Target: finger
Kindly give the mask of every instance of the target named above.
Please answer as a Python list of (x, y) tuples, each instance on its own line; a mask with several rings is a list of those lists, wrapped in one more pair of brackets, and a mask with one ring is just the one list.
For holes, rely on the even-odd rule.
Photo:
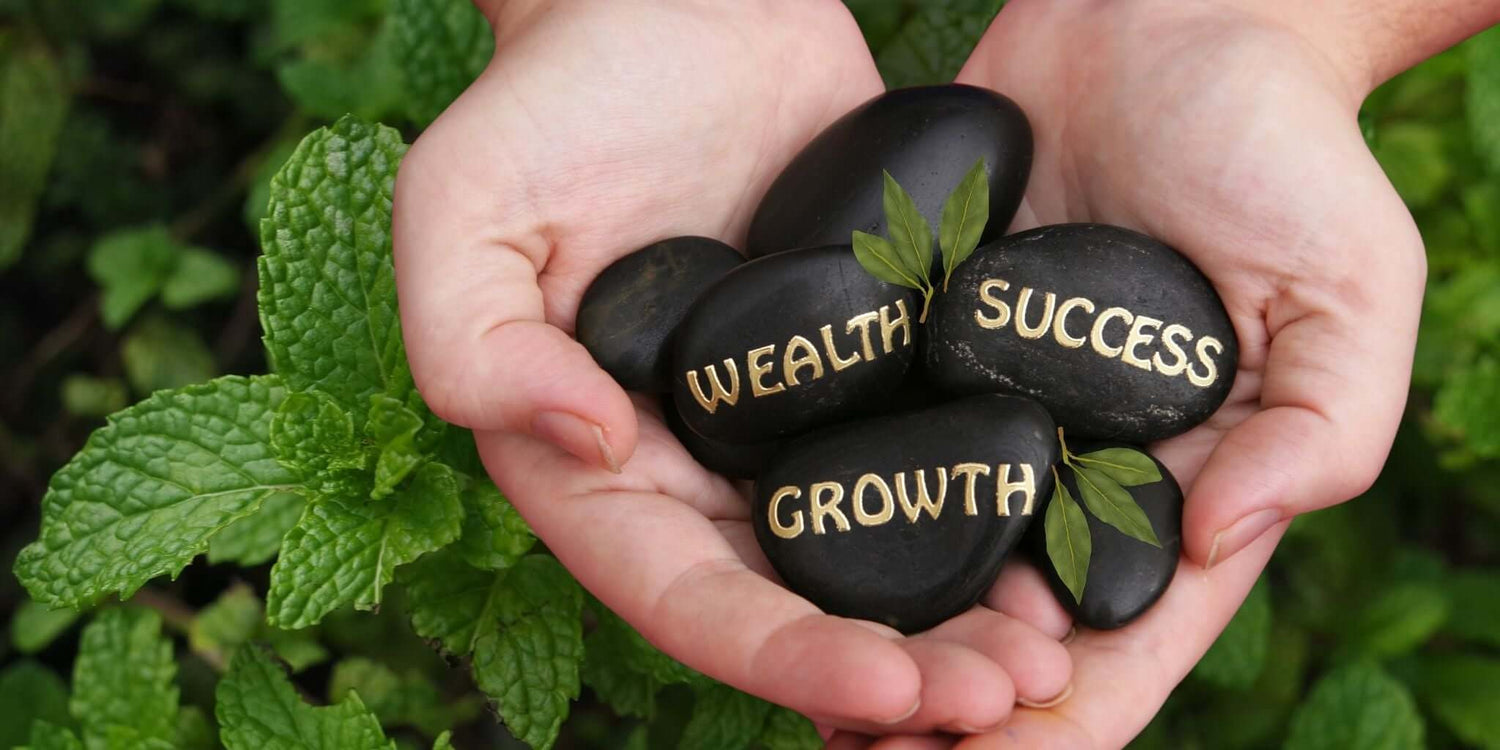
[(838, 731), (826, 741), (825, 750), (867, 750), (875, 743), (875, 738), (865, 735), (848, 731)]
[[(660, 648), (691, 667), (741, 689), (821, 719), (883, 723), (909, 717), (921, 693), (921, 674), (914, 659), (893, 641), (900, 636), (888, 628), (825, 615), (814, 606), (747, 568), (712, 523), (695, 507), (657, 491), (635, 489), (644, 469), (634, 469), (619, 479), (626, 491), (600, 487), (603, 471), (589, 471), (575, 459), (544, 443), (512, 433), (480, 433), (475, 436), (487, 469), (540, 538), (581, 583)], [(721, 492), (733, 495), (725, 482)]]
[(1040, 571), (1028, 561), (1012, 557), (1005, 565), (997, 582), (986, 595), (983, 601), (985, 606), (1029, 625), (1054, 640), (1062, 640), (1073, 626), (1072, 618), (1053, 593)]
[(916, 637), (954, 643), (965, 646), (989, 658), (1008, 675), (1014, 686), (1016, 699), (1024, 705), (1049, 703), (1068, 689), (1072, 675), (1071, 655), (1057, 638), (1051, 637), (1021, 621), (982, 606), (977, 606)]
[(594, 465), (616, 470), (634, 453), (637, 425), (626, 392), (596, 365), (587, 351), (557, 326), (558, 311), (549, 317), (537, 276), (552, 258), (552, 244), (537, 231), (512, 228), (536, 226), (526, 215), (506, 217), (503, 230), (493, 217), (496, 190), (480, 188), (484, 180), (472, 174), (466, 155), (447, 144), (475, 140), (461, 105), (429, 129), (409, 151), (400, 168), (394, 192), (392, 235), (402, 326), (413, 377), (428, 405), (443, 419), (478, 430), (504, 430), (537, 436)]
[(1011, 714), (1015, 699), (1015, 688), (1009, 676), (992, 658), (960, 643), (935, 638), (911, 638), (901, 643), (921, 670), (921, 705), (908, 720), (892, 724), (890, 731), (901, 733), (925, 732), (937, 729), (961, 733), (974, 733), (998, 726)]
[(955, 745), (955, 739), (934, 735), (925, 736), (891, 736), (878, 739), (870, 746), (872, 750), (947, 750)]
[(1123, 747), (1146, 726), (1174, 688), (1185, 677), (1224, 628), (1254, 584), (1286, 527), (1281, 523), (1239, 554), (1208, 572), (1184, 558), (1171, 585), (1158, 603), (1131, 626), (1113, 631), (1082, 631), (1068, 647), (1074, 659), (1073, 693), (1058, 705), (1044, 709), (1019, 708), (1001, 730), (960, 742), (961, 750), (1067, 750)]

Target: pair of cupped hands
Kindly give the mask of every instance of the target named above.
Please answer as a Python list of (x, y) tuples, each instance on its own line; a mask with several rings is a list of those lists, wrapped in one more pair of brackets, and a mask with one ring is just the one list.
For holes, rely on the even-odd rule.
[(978, 606), (922, 634), (906, 637), (880, 625), (830, 616), (779, 585), (754, 539), (744, 489), (696, 464), (663, 424), (655, 398), (626, 394), (570, 335), (581, 295), (597, 273), (617, 258), (660, 238), (697, 233), (740, 246), (760, 197), (783, 167), (819, 131), (884, 88), (856, 22), (838, 0), (709, 3), (684, 0), (515, 0), (480, 4), (496, 30), (497, 53), (485, 72), (416, 142), (399, 170), (393, 238), (404, 333), (417, 385), (438, 416), (473, 429), (487, 469), (532, 528), (581, 583), (665, 652), (714, 678), (813, 717), (838, 747), (1118, 748), (1143, 728), (1235, 613), (1292, 517), (1360, 494), (1379, 472), (1403, 409), (1425, 273), (1422, 245), (1414, 224), (1362, 140), (1355, 113), (1372, 80), (1344, 70), (1302, 33), (1253, 11), (1167, 0), (1100, 3), (1011, 0), (958, 75), (958, 81), (999, 91), (1021, 104), (1035, 132), (1035, 156), (1025, 200), (1010, 231), (1059, 222), (1101, 221), (1144, 231), (1186, 253), (1214, 283), (1234, 323), (1242, 351), (1233, 391), (1211, 421), (1153, 448), (1187, 490), (1181, 566), (1163, 599), (1140, 620), (1116, 632), (1076, 630), (1038, 572), (1015, 558)]

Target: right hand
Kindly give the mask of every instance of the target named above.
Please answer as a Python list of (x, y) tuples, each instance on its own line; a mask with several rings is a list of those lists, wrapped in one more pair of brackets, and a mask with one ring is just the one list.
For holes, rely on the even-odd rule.
[(480, 3), (496, 31), (497, 53), (486, 71), (411, 147), (396, 182), (393, 230), (403, 329), (414, 376), (431, 409), (451, 422), (472, 428), (490, 474), (552, 552), (586, 587), (666, 653), (717, 679), (832, 725), (871, 732), (976, 731), (1003, 723), (1017, 699), (1044, 702), (1066, 689), (1072, 672), (1068, 653), (1057, 641), (1068, 626), (1048, 617), (1055, 604), (1011, 600), (1005, 614), (983, 605), (911, 639), (879, 625), (830, 616), (778, 585), (752, 534), (747, 500), (734, 486), (695, 463), (662, 424), (649, 398), (633, 401), (570, 336), (580, 297), (592, 279), (612, 261), (657, 239), (694, 233), (740, 244), (761, 195), (790, 158), (827, 124), (884, 89), (859, 30), (837, 0), (707, 3), (684, 0), (563, 0)]

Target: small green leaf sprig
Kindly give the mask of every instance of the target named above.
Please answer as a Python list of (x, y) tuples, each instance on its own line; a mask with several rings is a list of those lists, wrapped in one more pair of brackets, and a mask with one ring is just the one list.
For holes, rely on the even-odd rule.
[[(933, 241), (931, 228), (911, 197), (887, 171), (884, 171), (883, 207), (890, 239), (857, 230), (853, 232), (852, 244), (856, 258), (864, 269), (881, 280), (921, 291), (924, 296), (919, 322), (925, 322), (936, 286), (931, 276)], [(989, 214), (989, 187), (985, 162), (981, 157), (948, 196), (943, 207), (938, 237), (942, 253), (944, 275), (942, 285), (945, 292), (954, 269), (971, 255), (977, 247)]]
[[(1163, 478), (1154, 460), (1144, 452), (1130, 448), (1116, 447), (1083, 454), (1074, 454), (1068, 449), (1063, 430), (1058, 428), (1058, 437), (1061, 448), (1063, 471), (1072, 471), (1083, 502), (1094, 516), (1130, 537), (1159, 548), (1161, 545), (1144, 511), (1125, 488), (1159, 482)], [(1092, 542), (1086, 518), (1077, 502), (1065, 485), (1058, 470), (1054, 467), (1054, 491), (1044, 518), (1047, 554), (1059, 576), (1078, 602), (1082, 600), (1092, 549)]]

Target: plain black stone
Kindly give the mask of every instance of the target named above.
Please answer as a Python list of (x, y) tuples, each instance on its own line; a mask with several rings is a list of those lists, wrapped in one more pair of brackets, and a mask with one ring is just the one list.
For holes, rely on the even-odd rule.
[[(1125, 488), (1144, 510), (1162, 546), (1158, 548), (1130, 537), (1096, 518), (1080, 498), (1074, 473), (1059, 466), (1059, 475), (1084, 512), (1091, 536), (1092, 550), (1082, 602), (1076, 600), (1058, 575), (1046, 552), (1044, 524), (1039, 522), (1027, 535), (1027, 545), (1032, 558), (1043, 572), (1059, 602), (1070, 612), (1078, 623), (1094, 629), (1112, 629), (1122, 627), (1142, 615), (1160, 598), (1172, 580), (1179, 561), (1181, 542), (1181, 521), (1184, 499), (1179, 485), (1164, 465), (1156, 461), (1163, 478), (1162, 482)], [(1117, 443), (1069, 445), (1075, 453), (1082, 454), (1111, 447), (1124, 447), (1144, 451), (1141, 447)], [(1037, 514), (1045, 519), (1044, 508)]]
[(900, 89), (880, 95), (837, 120), (803, 148), (771, 185), (752, 218), (746, 249), (751, 258), (789, 249), (850, 242), (853, 229), (885, 235), (882, 170), (887, 170), (913, 198), (918, 208), (936, 231), (945, 199), (979, 158), (985, 158), (989, 173), (990, 213), (981, 241), (997, 238), (1005, 233), (1024, 193), (1032, 161), (1032, 131), (1024, 113), (1012, 100), (988, 89), (954, 84)]
[[(788, 587), (831, 614), (881, 622), (907, 633), (925, 630), (971, 607), (994, 582), (1005, 559), (1035, 517), (1052, 486), (1051, 468), (1060, 455), (1051, 418), (1036, 402), (1016, 397), (984, 394), (920, 411), (842, 424), (791, 441), (771, 460), (756, 484), (752, 520), (759, 545)], [(866, 473), (880, 476), (892, 492), (892, 519), (882, 524), (864, 524), (853, 510), (855, 483)], [(819, 482), (837, 482), (845, 495), (838, 505), (850, 527), (842, 531), (833, 516), (824, 516), (824, 533), (818, 534), (810, 512), (811, 486)], [(999, 464), (1010, 464), (1009, 480), (1022, 480), (1021, 464), (1032, 465), (1035, 490), (1033, 513), (1025, 514), (1024, 494), (1006, 495), (1008, 516), (998, 516), (997, 483)], [(898, 473), (912, 503), (918, 502), (915, 471), (921, 470), (933, 504), (943, 497), (936, 519), (919, 507), (917, 521), (910, 521), (897, 493)], [(775, 534), (770, 523), (770, 502), (782, 487), (799, 487), (800, 497), (783, 499), (777, 508), (779, 524), (795, 527), (794, 511), (801, 511), (802, 532), (789, 539)], [(975, 515), (966, 514), (966, 476), (947, 474), (955, 465), (970, 462), (988, 465), (989, 475), (976, 476)], [(885, 506), (877, 490), (865, 488), (862, 501), (866, 511), (878, 517)], [(939, 474), (947, 478), (946, 494), (939, 492)]]
[(733, 479), (753, 479), (758, 476), (769, 458), (779, 449), (780, 443), (776, 441), (747, 445), (727, 443), (706, 438), (692, 431), (683, 421), (672, 399), (664, 397), (662, 406), (665, 421), (671, 431), (698, 463), (712, 471)]
[[(1029, 396), (1042, 403), (1070, 436), (1145, 443), (1179, 434), (1206, 420), (1224, 402), (1236, 374), (1238, 347), (1233, 327), (1213, 286), (1187, 258), (1148, 236), (1121, 228), (1095, 224), (1043, 226), (982, 247), (954, 272), (949, 289), (934, 300), (924, 341), (923, 373), (932, 384), (954, 394), (998, 392)], [(1139, 331), (1151, 340), (1126, 349), (1151, 370), (1127, 362), (1124, 352), (1110, 357), (1096, 351), (1091, 335), (1099, 318), (1113, 306), (1162, 323)], [(1095, 311), (1080, 306), (1068, 311), (1063, 335), (1088, 339), (1074, 349), (1059, 342), (1055, 311), (1076, 296), (1090, 300)], [(1027, 326), (1038, 326), (1046, 319), (1048, 295), (1055, 295), (1051, 321), (1032, 339), (1018, 333), (1019, 300), (1025, 287), (1034, 290), (1024, 311)], [(1106, 349), (1125, 345), (1131, 324), (1110, 316), (1099, 335)], [(1220, 341), (1223, 351), (1202, 351), (1215, 367), (1213, 379), (1194, 348), (1208, 336)], [(1163, 340), (1179, 346), (1190, 369), (1172, 376), (1161, 371), (1160, 364), (1172, 369), (1180, 362)], [(1010, 310), (1008, 315), (980, 297), (981, 286), (996, 278), (1010, 287), (988, 286), (989, 295)], [(1175, 330), (1167, 337), (1169, 325), (1185, 326), (1191, 338)], [(983, 327), (981, 317), (992, 323), (1008, 316), (998, 327)], [(1208, 381), (1205, 386), (1194, 385), (1188, 373)]]
[[(727, 443), (754, 444), (796, 434), (866, 412), (880, 404), (901, 385), (915, 354), (919, 303), (914, 291), (877, 280), (860, 266), (848, 245), (785, 252), (744, 263), (705, 291), (688, 312), (677, 333), (673, 361), (673, 398), (684, 420), (694, 433)], [(886, 351), (878, 322), (869, 325), (872, 348), (866, 353), (859, 328), (849, 331), (849, 321), (861, 315), (877, 314), (883, 307), (892, 326), (891, 351)], [(793, 347), (794, 336), (813, 346), (823, 367), (819, 377), (808, 367), (797, 368), (797, 384), (791, 385), (784, 364), (790, 350), (801, 356), (805, 349)], [(749, 367), (750, 351), (774, 347), (756, 361), (772, 368), (758, 380), (767, 389), (781, 391), (756, 396)], [(852, 355), (861, 359), (838, 370), (824, 345), (821, 329), (828, 325), (835, 352), (846, 363)], [(733, 391), (734, 403), (712, 400), (711, 366), (727, 394)], [(712, 413), (699, 402), (689, 380), (695, 377), (700, 393), (714, 405)], [(895, 324), (900, 318), (903, 308), (911, 338)]]
[(628, 391), (665, 392), (670, 390), (670, 338), (689, 306), (704, 289), (745, 260), (735, 249), (714, 239), (688, 236), (662, 240), (617, 260), (598, 275), (582, 296), (576, 322), (576, 337), (592, 355), (597, 363)]

